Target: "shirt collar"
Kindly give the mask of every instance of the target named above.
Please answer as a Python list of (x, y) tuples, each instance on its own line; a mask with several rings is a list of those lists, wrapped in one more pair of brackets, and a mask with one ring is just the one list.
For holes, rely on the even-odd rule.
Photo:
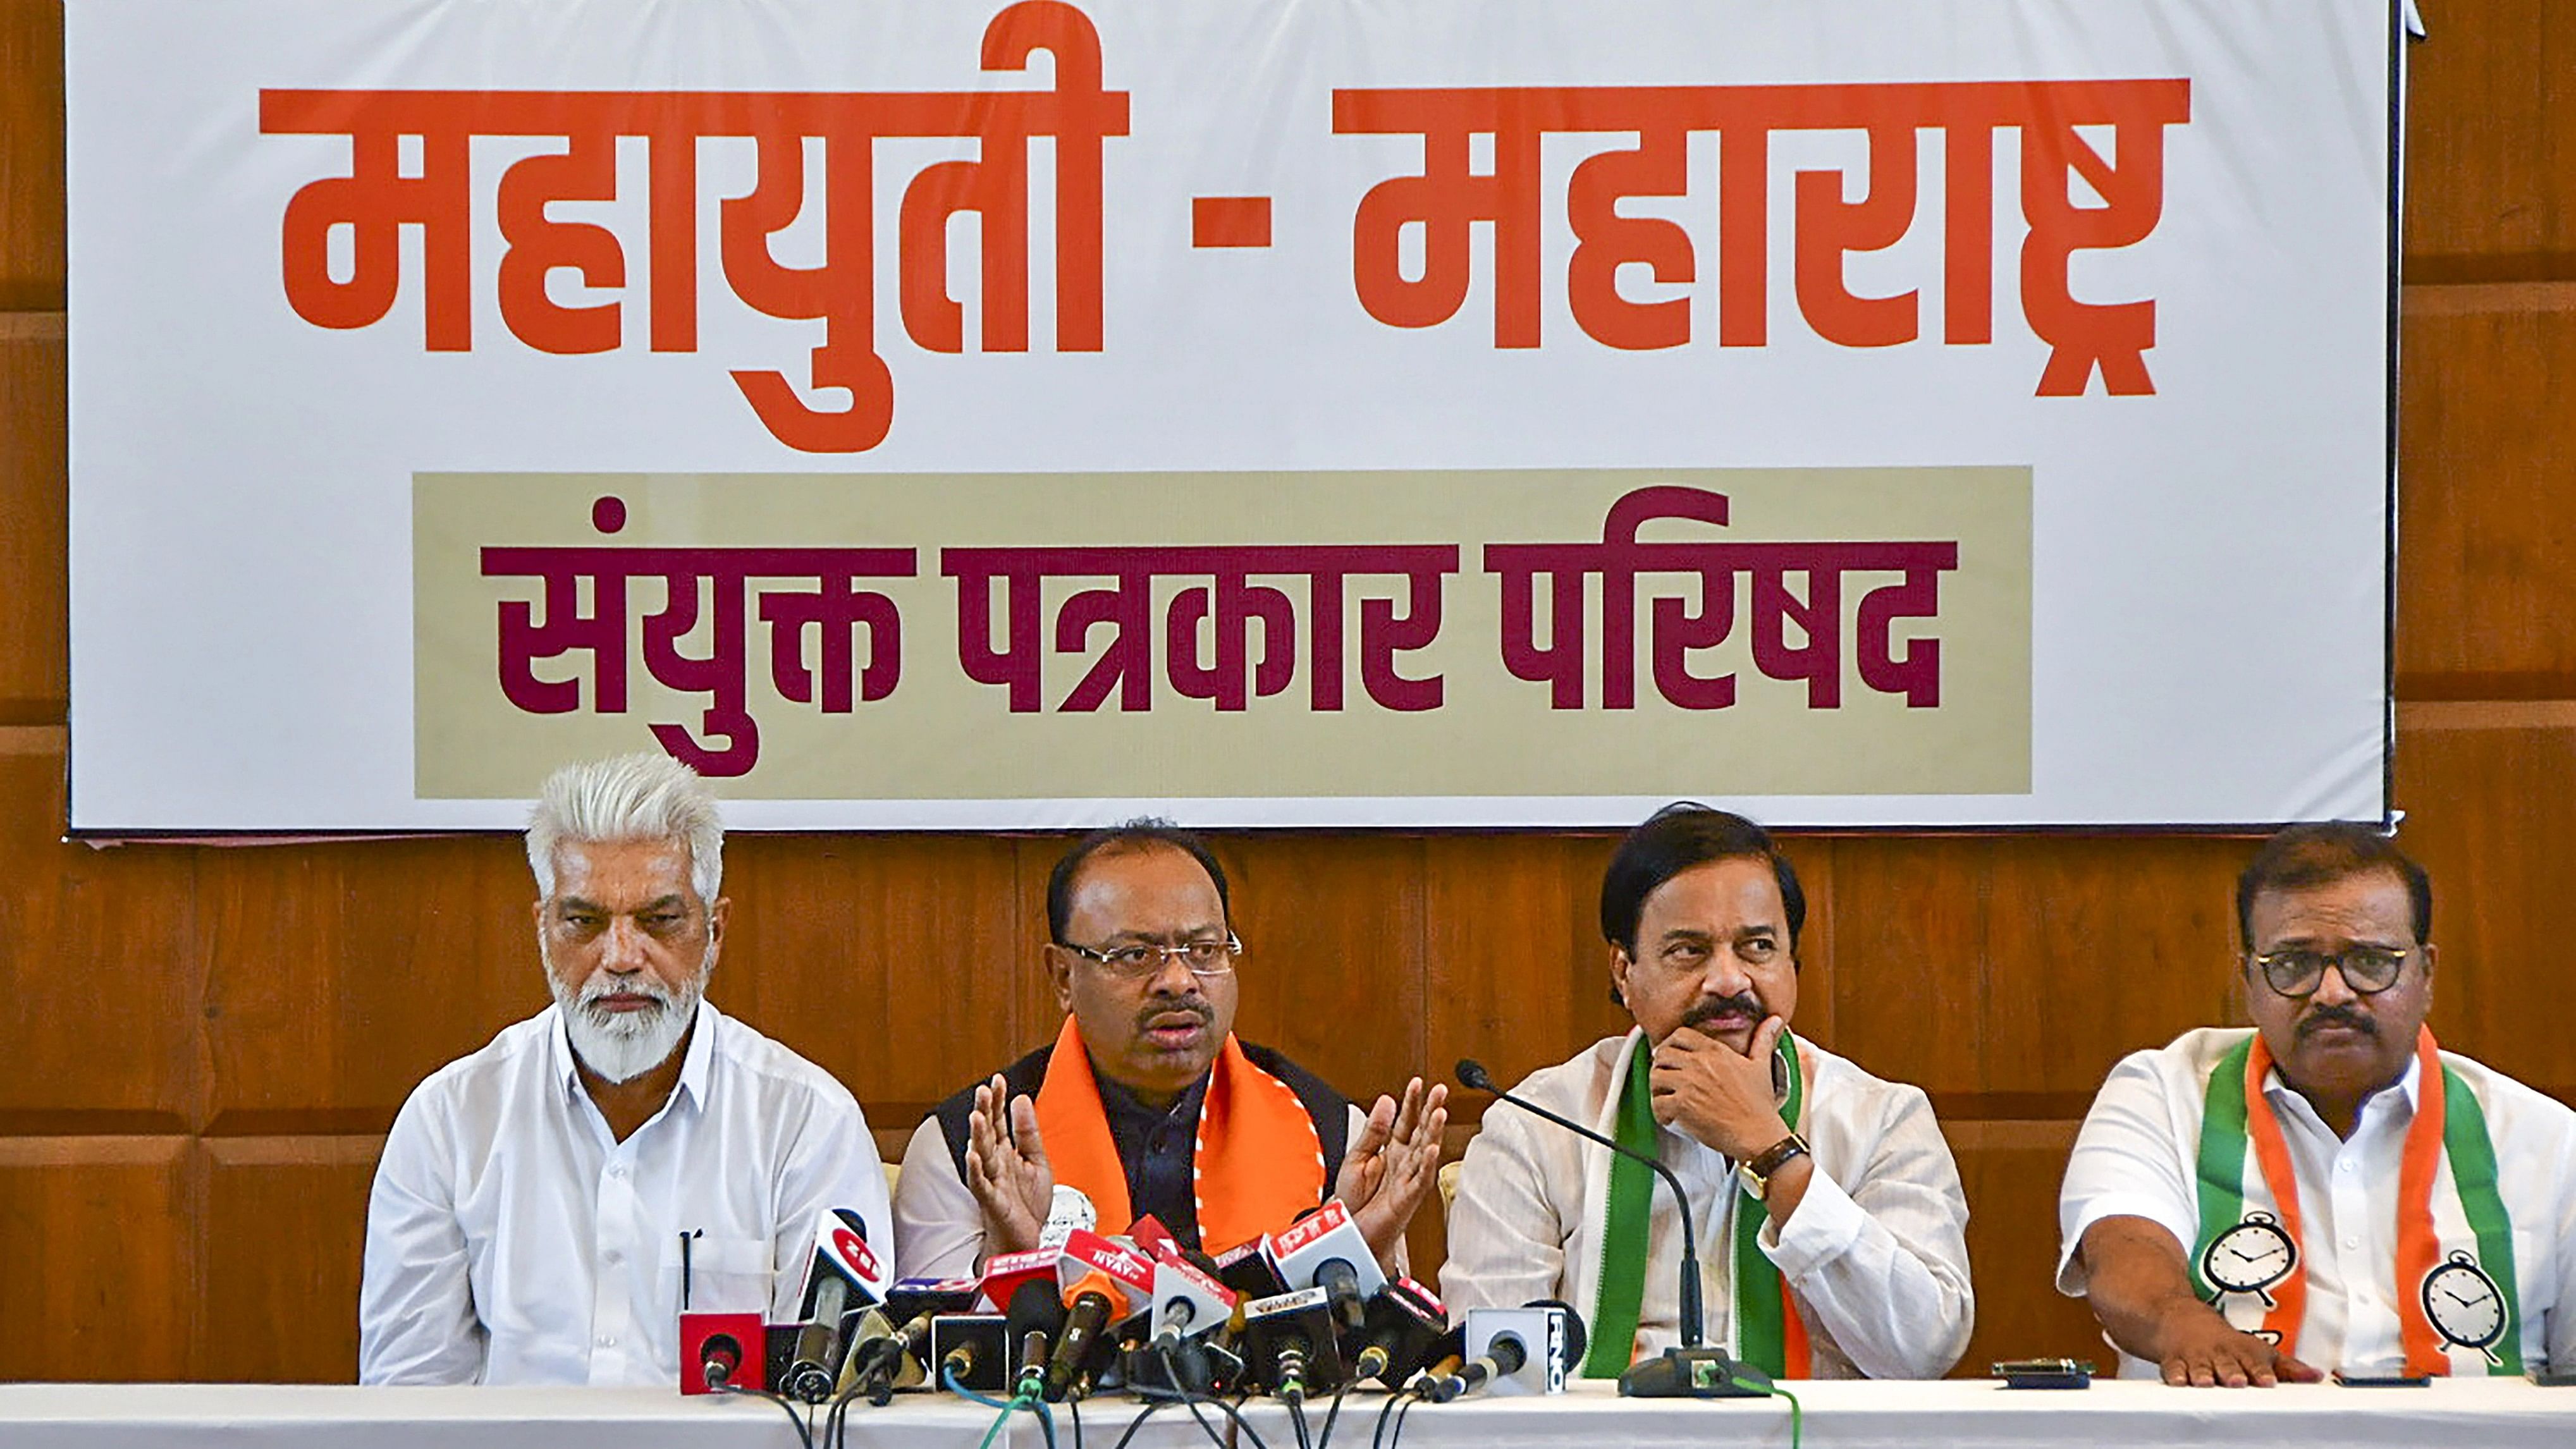
[(1099, 1070), (1096, 1060), (1093, 1064), (1094, 1077), (1105, 1114), (1114, 1122), (1122, 1118), (1151, 1126), (1185, 1112), (1195, 1119), (1213, 1072), (1202, 1073), (1175, 1101), (1170, 1108), (1158, 1109), (1145, 1104), (1127, 1085)]
[[(701, 997), (685, 1051), (681, 1073), (672, 1098), (677, 1101), (683, 1095), (703, 1110), (712, 1073), (713, 1042), (723, 1018), (711, 1002)], [(550, 1069), (569, 1099), (585, 1095), (578, 1072), (578, 1060), (570, 1043), (563, 1009), (559, 1004), (548, 1007), (552, 1017), (549, 1035)]]
[[(2401, 1119), (2411, 1121), (2420, 1099), (2420, 1059), (2410, 1051), (2405, 1069), (2393, 1087), (2378, 1089), (2362, 1102), (2361, 1115), (2367, 1117), (2375, 1104), (2391, 1100), (2391, 1091), (2398, 1093), (2403, 1103)], [(2283, 1076), (2276, 1061), (2265, 1078), (2264, 1089), (2267, 1095), (2282, 1099), (2297, 1098), (2305, 1105), (2305, 1099)]]

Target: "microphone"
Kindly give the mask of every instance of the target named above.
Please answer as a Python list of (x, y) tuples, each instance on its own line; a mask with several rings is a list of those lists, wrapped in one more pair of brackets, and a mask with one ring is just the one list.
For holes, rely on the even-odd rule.
[(680, 1359), (680, 1392), (685, 1395), (720, 1393), (740, 1389), (763, 1389), (766, 1385), (766, 1331), (760, 1313), (692, 1311), (679, 1315)]
[(1157, 1350), (1175, 1349), (1185, 1337), (1200, 1336), (1224, 1326), (1238, 1296), (1185, 1259), (1177, 1249), (1163, 1248), (1156, 1251), (1150, 1324), (1151, 1347)]
[(1482, 1091), (1651, 1169), (1672, 1192), (1682, 1232), (1682, 1251), (1678, 1293), (1678, 1326), (1684, 1350), (1702, 1348), (1704, 1331), (1700, 1265), (1689, 1199), (1672, 1171), (1654, 1155), (1637, 1152), (1592, 1129), (1498, 1088), (1482, 1064), (1472, 1059), (1461, 1059), (1455, 1068), (1458, 1081), (1468, 1089)]
[(1336, 1197), (1309, 1216), (1267, 1240), (1264, 1252), (1288, 1290), (1316, 1287), (1325, 1289), (1334, 1315), (1343, 1331), (1356, 1331), (1363, 1326), (1368, 1298), (1386, 1286), (1385, 1275), (1345, 1204)]
[(1242, 1300), (1254, 1300), (1273, 1296), (1290, 1291), (1290, 1285), (1283, 1280), (1269, 1259), (1267, 1238), (1256, 1238), (1214, 1256), (1215, 1276)]
[(984, 1393), (999, 1392), (1006, 1388), (1009, 1329), (1006, 1317), (996, 1314), (942, 1314), (932, 1316), (927, 1359), (937, 1361), (940, 1387), (947, 1387), (951, 1381), (964, 1388)]
[(1203, 1393), (1212, 1390), (1217, 1368), (1211, 1357), (1211, 1337), (1227, 1327), (1237, 1295), (1191, 1261), (1186, 1251), (1168, 1239), (1153, 1244), (1154, 1267), (1152, 1299), (1142, 1323), (1143, 1342), (1129, 1350), (1124, 1371), (1128, 1387)]
[(1376, 1379), (1392, 1391), (1419, 1368), (1449, 1323), (1445, 1307), (1427, 1287), (1407, 1277), (1389, 1283), (1369, 1299), (1363, 1326), (1363, 1346), (1354, 1359), (1352, 1375), (1355, 1379)]
[(884, 1282), (883, 1266), (867, 1245), (865, 1219), (855, 1210), (835, 1207), (824, 1215), (807, 1275), (793, 1355), (781, 1385), (787, 1394), (808, 1403), (820, 1403), (829, 1398), (841, 1371), (843, 1319), (853, 1309), (876, 1304)]
[(1054, 1284), (1041, 1278), (1023, 1281), (1013, 1294), (1007, 1310), (1008, 1341), (1017, 1347), (1017, 1364), (1012, 1383), (1012, 1397), (1036, 1400), (1043, 1396), (1051, 1347), (1064, 1327), (1065, 1311)]
[(1146, 1257), (1085, 1228), (1070, 1232), (1060, 1251), (1056, 1277), (1067, 1318), (1046, 1375), (1046, 1396), (1054, 1402), (1073, 1390), (1087, 1393), (1090, 1384), (1106, 1366), (1115, 1341), (1103, 1333), (1111, 1324), (1123, 1322), (1153, 1298), (1155, 1267)]
[(897, 1368), (903, 1352), (904, 1339), (881, 1307), (871, 1307), (857, 1312), (855, 1326), (844, 1334), (849, 1344), (836, 1387), (836, 1396), (847, 1397), (865, 1393), (872, 1405), (881, 1407), (892, 1398)]
[(1054, 1283), (1058, 1275), (1059, 1248), (1051, 1247), (995, 1256), (988, 1260), (979, 1287), (981, 1299), (998, 1312), (1004, 1310), (1023, 1284), (1031, 1279)]
[(1563, 1393), (1568, 1367), (1582, 1355), (1587, 1338), (1578, 1312), (1556, 1300), (1538, 1300), (1518, 1309), (1469, 1309), (1463, 1343), (1465, 1349), (1478, 1355), (1433, 1387), (1433, 1402), (1446, 1402), (1490, 1387), (1496, 1392)]
[(864, 1341), (851, 1349), (850, 1367), (845, 1368), (842, 1385), (845, 1393), (854, 1380), (873, 1405), (884, 1406), (895, 1389), (913, 1387), (924, 1381), (930, 1363), (940, 1356), (930, 1351), (934, 1322), (942, 1316), (965, 1313), (979, 1297), (979, 1280), (972, 1278), (941, 1279), (913, 1277), (896, 1280), (887, 1290), (884, 1307), (894, 1342), (863, 1362), (861, 1353), (871, 1345)]
[(1435, 1381), (1429, 1394), (1430, 1402), (1445, 1403), (1475, 1392), (1497, 1375), (1507, 1376), (1517, 1373), (1527, 1360), (1526, 1345), (1518, 1334), (1506, 1332), (1497, 1336), (1483, 1355), (1467, 1362), (1445, 1378)]
[(1245, 1334), (1250, 1350), (1246, 1357), (1254, 1379), (1292, 1405), (1316, 1391), (1333, 1389), (1342, 1374), (1328, 1291), (1313, 1287), (1244, 1304)]
[(1680, 1346), (1667, 1348), (1661, 1357), (1632, 1365), (1619, 1379), (1619, 1393), (1628, 1397), (1759, 1397), (1768, 1392), (1769, 1376), (1756, 1366), (1740, 1363), (1722, 1350), (1704, 1347), (1701, 1274), (1689, 1201), (1674, 1174), (1655, 1157), (1634, 1151), (1585, 1126), (1497, 1088), (1481, 1063), (1463, 1058), (1457, 1064), (1458, 1081), (1470, 1089), (1485, 1092), (1652, 1169), (1674, 1195), (1684, 1241), (1678, 1288)]
[(1063, 1292), (1062, 1302), (1066, 1312), (1065, 1325), (1045, 1371), (1045, 1397), (1050, 1401), (1061, 1401), (1076, 1384), (1077, 1375), (1087, 1378), (1097, 1374), (1097, 1365), (1090, 1362), (1096, 1350), (1114, 1346), (1101, 1335), (1112, 1319), (1124, 1317), (1124, 1295), (1108, 1275), (1093, 1268)]
[(1426, 1353), (1426, 1363), (1411, 1384), (1411, 1390), (1417, 1397), (1427, 1399), (1438, 1384), (1457, 1372), (1464, 1363), (1463, 1346), (1463, 1325), (1447, 1330)]

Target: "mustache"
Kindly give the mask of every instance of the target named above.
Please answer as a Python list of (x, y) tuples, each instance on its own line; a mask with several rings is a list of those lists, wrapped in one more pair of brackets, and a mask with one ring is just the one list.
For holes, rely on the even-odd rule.
[(1724, 997), (1702, 998), (1687, 1011), (1680, 1025), (1696, 1028), (1707, 1022), (1729, 1015), (1744, 1015), (1757, 1022), (1768, 1014), (1762, 1002), (1750, 992)]
[(2375, 1021), (2351, 1007), (2341, 1006), (2318, 1007), (2298, 1023), (2297, 1035), (2302, 1038), (2329, 1027), (2345, 1027), (2373, 1037), (2379, 1034)]
[(1194, 1016), (1201, 1025), (1213, 1025), (1213, 1009), (1206, 1001), (1193, 995), (1154, 1004), (1139, 1012), (1135, 1023), (1140, 1032), (1156, 1019), (1178, 1014)]
[(674, 1003), (677, 993), (657, 981), (641, 976), (623, 979), (596, 974), (582, 985), (576, 1002), (585, 1009), (612, 995), (639, 996), (651, 999), (665, 1009)]

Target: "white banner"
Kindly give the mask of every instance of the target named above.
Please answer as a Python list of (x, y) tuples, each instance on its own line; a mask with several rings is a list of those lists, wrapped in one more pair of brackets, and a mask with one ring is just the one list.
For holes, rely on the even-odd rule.
[(2386, 2), (1497, 0), (1473, 6), (1103, 0), (904, 5), (833, 0), (70, 0), (73, 828), (98, 834), (509, 828), (554, 763), (620, 749), (663, 747), (715, 778), (742, 828), (1057, 828), (1156, 811), (1200, 825), (1616, 825), (1690, 796), (1792, 827), (2215, 826), (2386, 813), (2395, 29)]

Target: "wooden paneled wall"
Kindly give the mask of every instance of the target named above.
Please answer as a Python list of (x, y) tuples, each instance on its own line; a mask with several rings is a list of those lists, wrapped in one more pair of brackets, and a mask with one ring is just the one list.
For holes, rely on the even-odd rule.
[[(63, 1378), (347, 1379), (354, 1371), (354, 1302), (365, 1190), (385, 1125), (413, 1082), (542, 1002), (515, 842), (493, 838), (215, 849), (60, 844), (65, 760), (65, 268), (60, 0), (0, 0), (0, 1263), (0, 1374)], [(2576, 555), (2576, 15), (2554, 0), (2427, 5), (2435, 35), (2416, 52), (2404, 329), (2398, 795), (2407, 841), (2435, 872), (2444, 970), (2435, 1022), (2446, 1041), (2576, 1100), (2576, 1041), (2553, 1006), (2571, 979), (2557, 907), (2576, 893)], [(1820, 1041), (1933, 1093), (1968, 1181), (1980, 1316), (1968, 1357), (2099, 1350), (2085, 1312), (2048, 1292), (2062, 1157), (2091, 1090), (2119, 1054), (2229, 1015), (2229, 885), (2247, 845), (2206, 838), (1802, 838), (1792, 846), (1814, 894), (1799, 1025)], [(1274, 834), (1225, 838), (1251, 957), (1242, 1024), (1356, 1094), (1477, 1054), (1508, 1076), (1560, 1058), (1623, 1022), (1603, 994), (1602, 949), (1589, 923), (1606, 839), (1585, 836)], [(890, 1146), (937, 1097), (1048, 1035), (1053, 1016), (1033, 963), (1053, 839), (996, 837), (738, 838), (727, 875), (738, 925), (716, 989), (724, 1004), (826, 1064), (854, 1087)], [(2278, 540), (2284, 569), (2369, 568)], [(1417, 1259), (1438, 1259), (1437, 1220), (1420, 1227)], [(2247, 698), (2242, 709), (2298, 709), (2297, 698)]]

